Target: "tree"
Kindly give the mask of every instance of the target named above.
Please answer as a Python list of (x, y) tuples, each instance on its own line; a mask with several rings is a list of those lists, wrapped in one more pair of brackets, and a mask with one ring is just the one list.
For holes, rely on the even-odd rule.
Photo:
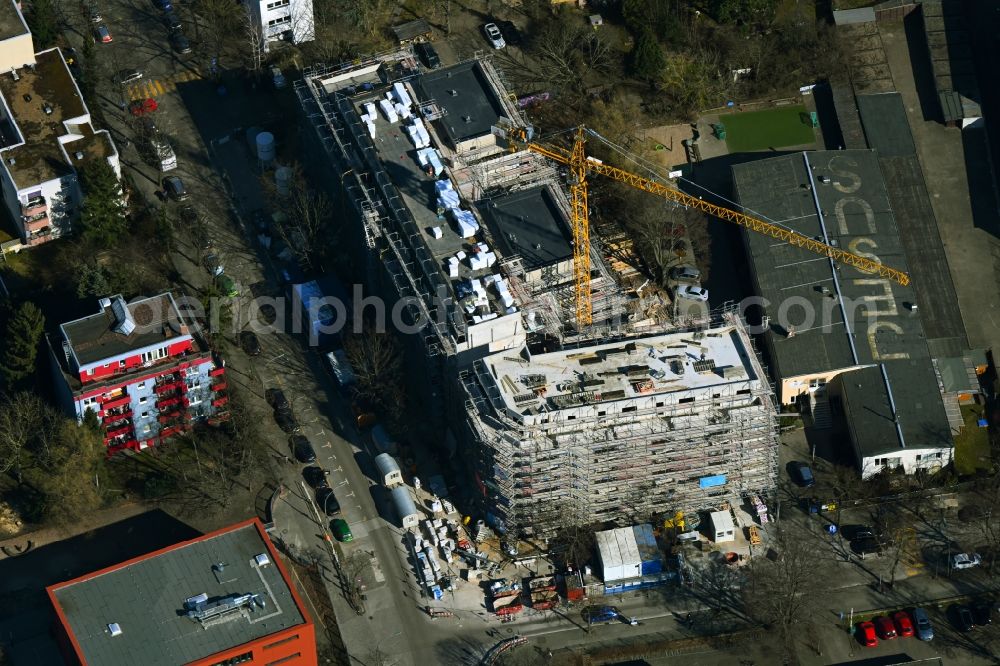
[(288, 194), (281, 195), (269, 179), (264, 179), (265, 188), (280, 202), (281, 215), (277, 216), (280, 220), (275, 225), (275, 231), (284, 242), (295, 254), (301, 264), (311, 269), (319, 267), (324, 257), (323, 253), (331, 246), (331, 222), (334, 212), (333, 202), (324, 191), (310, 188), (300, 165), (296, 163), (290, 167), (292, 172)]
[(85, 240), (101, 247), (109, 247), (117, 245), (127, 233), (128, 225), (122, 187), (114, 171), (108, 163), (102, 160), (90, 160), (79, 170), (80, 184), (84, 195), (80, 222)]
[(52, 412), (49, 417), (54, 422), (53, 435), (50, 441), (39, 441), (35, 456), (35, 462), (28, 479), (44, 496), (41, 515), (45, 520), (56, 524), (70, 524), (78, 521), (100, 506), (99, 478), (106, 456), (106, 449), (100, 431), (85, 425), (78, 425), (73, 421)]
[(53, 46), (60, 32), (60, 18), (56, 0), (33, 0), (25, 13), (25, 19), (28, 24), (36, 50), (41, 50)]
[(634, 75), (641, 79), (652, 81), (658, 80), (662, 75), (666, 64), (666, 58), (655, 34), (649, 28), (641, 32), (636, 41), (636, 45), (631, 55), (631, 70)]
[(97, 297), (101, 297), (112, 293), (109, 283), (108, 277), (103, 268), (93, 261), (86, 261), (80, 264), (76, 274), (77, 285), (76, 286), (76, 293), (78, 298)]
[(245, 46), (249, 73), (259, 75), (266, 55), (265, 50), (266, 42), (261, 27), (257, 22), (250, 3), (246, 3), (240, 19), (245, 38)]
[(365, 330), (346, 337), (344, 341), (344, 350), (357, 378), (356, 391), (359, 397), (369, 401), (386, 414), (393, 415), (400, 414), (405, 403), (405, 389), (403, 385), (402, 362), (402, 354), (395, 339), (389, 333)]
[(755, 557), (747, 568), (747, 582), (744, 588), (744, 604), (747, 615), (770, 628), (789, 659), (794, 660), (794, 638), (811, 633), (802, 625), (809, 623), (823, 594), (823, 581), (815, 576), (815, 552), (810, 544), (780, 528), (773, 533), (772, 550), (776, 552), (776, 557)]
[(4, 355), (0, 363), (0, 378), (8, 391), (23, 386), (35, 374), (37, 352), (40, 341), (44, 332), (45, 320), (41, 312), (34, 303), (27, 301), (18, 308), (9, 322), (6, 330)]
[(0, 473), (13, 473), (19, 484), (23, 479), (23, 470), (32, 457), (29, 446), (42, 428), (42, 422), (46, 415), (46, 406), (38, 394), (27, 392), (18, 392), (0, 406)]

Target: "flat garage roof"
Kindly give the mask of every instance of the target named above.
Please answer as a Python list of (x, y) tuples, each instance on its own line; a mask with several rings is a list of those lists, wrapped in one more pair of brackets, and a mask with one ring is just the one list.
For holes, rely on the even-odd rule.
[(441, 119), (435, 122), (444, 129), (453, 144), (488, 134), (499, 118), (504, 116), (502, 105), (479, 62), (472, 61), (424, 74), (417, 79), (416, 89), (421, 101), (435, 100), (446, 113)]
[(525, 269), (532, 269), (553, 264), (572, 256), (571, 236), (566, 220), (553, 198), (552, 194), (545, 185), (480, 201), (476, 204), (501, 248), (503, 256), (521, 255)]

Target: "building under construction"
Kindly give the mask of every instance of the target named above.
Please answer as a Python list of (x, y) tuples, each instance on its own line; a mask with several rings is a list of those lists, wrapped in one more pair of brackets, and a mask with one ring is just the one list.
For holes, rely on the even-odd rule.
[[(563, 499), (580, 519), (615, 519), (634, 497), (637, 510), (699, 508), (712, 496), (772, 487), (775, 474), (774, 410), (768, 385), (741, 323), (731, 316), (710, 331), (664, 334), (678, 325), (650, 316), (622, 279), (596, 236), (590, 245), (592, 325), (577, 330), (570, 207), (561, 166), (532, 151), (508, 152), (504, 129), (527, 126), (499, 71), (485, 58), (425, 72), (407, 49), (344, 65), (309, 69), (296, 89), (307, 124), (316, 135), (303, 144), (322, 153), (309, 163), (329, 165), (327, 178), (338, 185), (345, 209), (343, 241), (359, 262), (367, 293), (401, 309), (407, 344), (409, 394), (423, 399), (430, 424), (464, 434), (470, 457), (480, 459), (478, 475), (487, 505), (495, 504), (493, 526), (529, 532), (544, 500)], [(541, 377), (536, 385), (517, 385), (525, 377)]]
[(777, 465), (777, 431), (772, 389), (755, 353), (746, 328), (734, 313), (724, 313), (713, 326), (700, 330), (675, 332), (541, 354), (500, 352), (475, 362), (461, 377), (468, 396), (470, 438), (478, 444), (478, 478), (492, 524), (502, 530), (545, 534), (569, 522), (603, 522), (667, 512), (701, 510), (750, 493), (768, 492), (775, 486)]

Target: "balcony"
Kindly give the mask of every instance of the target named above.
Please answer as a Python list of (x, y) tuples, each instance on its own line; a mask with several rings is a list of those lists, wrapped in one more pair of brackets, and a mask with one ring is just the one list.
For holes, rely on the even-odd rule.
[(155, 386), (154, 391), (159, 397), (173, 392), (177, 390), (186, 391), (186, 384), (181, 380), (171, 377), (171, 379)]
[(182, 402), (182, 398), (179, 396), (162, 399), (157, 401), (156, 404), (157, 409), (162, 410), (173, 406), (178, 405)]
[(167, 413), (163, 413), (159, 415), (158, 420), (159, 423), (163, 424), (183, 417), (185, 412), (179, 407)]
[(48, 211), (48, 205), (46, 199), (43, 197), (38, 197), (30, 200), (26, 203), (21, 203), (21, 214), (23, 220), (41, 215), (47, 215)]
[(227, 396), (222, 396), (212, 401), (212, 407), (220, 407), (226, 404), (229, 400)]
[(211, 386), (211, 392), (219, 392), (225, 390), (229, 385), (224, 381), (215, 384)]
[(105, 402), (100, 403), (101, 410), (106, 412), (130, 404), (131, 400), (130, 396), (126, 394), (122, 396), (111, 399)]
[(117, 421), (132, 417), (133, 413), (130, 406), (126, 406), (122, 408), (105, 411), (101, 422), (106, 426)]
[(217, 367), (209, 372), (209, 377), (217, 377), (222, 375), (226, 372), (224, 367)]
[(50, 221), (46, 213), (38, 216), (22, 217), (22, 225), (27, 233), (33, 233), (41, 230), (50, 225)]
[(133, 427), (131, 423), (129, 423), (108, 431), (105, 437), (105, 442), (107, 443), (115, 439), (132, 433)]

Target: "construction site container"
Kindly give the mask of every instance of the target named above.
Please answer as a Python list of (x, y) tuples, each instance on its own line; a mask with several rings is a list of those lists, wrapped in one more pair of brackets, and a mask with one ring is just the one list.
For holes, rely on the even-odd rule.
[(640, 554), (633, 528), (628, 527), (604, 531), (596, 534), (599, 557), (602, 565), (602, 576), (605, 582), (615, 581), (642, 576), (642, 558)]
[(392, 488), (403, 483), (403, 479), (400, 468), (396, 460), (388, 453), (381, 453), (374, 458), (380, 481), (385, 488)]
[(562, 576), (562, 582), (564, 594), (567, 601), (574, 602), (583, 600), (586, 596), (580, 572), (568, 572)]
[(633, 527), (633, 533), (641, 561), (641, 574), (646, 575), (660, 573), (662, 569), (661, 552), (657, 544), (656, 538), (650, 524), (642, 524)]
[[(371, 431), (371, 440), (377, 454), (385, 453), (396, 454), (396, 444), (381, 424), (376, 424)], [(414, 485), (419, 489), (419, 485)]]
[(391, 498), (402, 528), (407, 529), (417, 527), (420, 517), (412, 497), (408, 488), (403, 485), (398, 485), (391, 489)]
[(728, 511), (718, 511), (710, 513), (710, 518), (712, 526), (713, 541), (717, 543), (735, 541), (735, 529), (731, 513)]

